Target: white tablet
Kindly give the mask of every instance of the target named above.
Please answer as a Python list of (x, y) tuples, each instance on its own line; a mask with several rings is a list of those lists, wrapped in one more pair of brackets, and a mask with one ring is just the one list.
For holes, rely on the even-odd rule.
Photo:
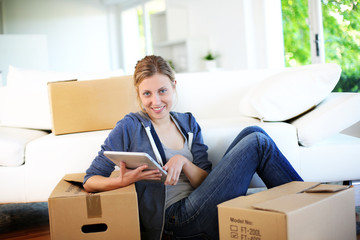
[(112, 161), (119, 167), (121, 162), (125, 162), (126, 163), (126, 167), (130, 169), (134, 169), (142, 165), (148, 165), (148, 168), (145, 170), (151, 170), (158, 169), (162, 173), (161, 180), (159, 180), (163, 182), (166, 180), (167, 172), (164, 170), (162, 168), (151, 156), (146, 153), (140, 152), (131, 152), (111, 151), (104, 151), (104, 155), (110, 159)]

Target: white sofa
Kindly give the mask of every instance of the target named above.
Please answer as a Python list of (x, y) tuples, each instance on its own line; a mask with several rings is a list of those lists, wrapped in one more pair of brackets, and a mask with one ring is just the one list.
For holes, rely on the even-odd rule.
[[(360, 158), (359, 154), (360, 144), (360, 93), (330, 93), (339, 78), (340, 71), (336, 65), (329, 64), (288, 69), (224, 71), (196, 73), (182, 73), (176, 75), (178, 98), (175, 110), (192, 112), (202, 127), (204, 141), (209, 147), (209, 157), (215, 166), (232, 140), (245, 126), (258, 125), (262, 127), (271, 135), (282, 151), (302, 177), (307, 181), (329, 182), (360, 179)], [(96, 155), (110, 130), (76, 133), (55, 136), (51, 131), (50, 112), (47, 108), (46, 89), (43, 81), (64, 80), (59, 77), (45, 77), (41, 80), (35, 73), (17, 70), (17, 77), (13, 79), (8, 76), (8, 86), (0, 88), (0, 117), (2, 126), (0, 128), (0, 203), (35, 202), (47, 200), (50, 193), (60, 179), (67, 173), (84, 172)], [(251, 186), (261, 186), (261, 181), (255, 177)], [(293, 118), (305, 111), (300, 117)]]

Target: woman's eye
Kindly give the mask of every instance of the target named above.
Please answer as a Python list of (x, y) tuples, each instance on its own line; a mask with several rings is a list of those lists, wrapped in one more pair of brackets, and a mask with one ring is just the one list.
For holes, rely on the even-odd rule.
[(150, 93), (148, 92), (144, 92), (143, 95), (146, 96), (150, 96)]
[(161, 93), (163, 94), (164, 93), (168, 90), (166, 89), (161, 89), (160, 92)]

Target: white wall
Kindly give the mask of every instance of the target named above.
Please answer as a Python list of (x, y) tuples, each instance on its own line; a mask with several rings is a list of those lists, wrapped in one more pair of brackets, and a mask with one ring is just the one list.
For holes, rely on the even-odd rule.
[(220, 55), (219, 62), (220, 66), (225, 69), (246, 69), (284, 67), (284, 51), (282, 29), (281, 6), (281, 0), (224, 0), (220, 1), (216, 0), (167, 0), (168, 5), (185, 7), (188, 9), (189, 23), (189, 36), (193, 38), (207, 39), (207, 43), (210, 49)]
[(218, 63), (220, 67), (227, 69), (240, 68), (244, 68), (246, 65), (244, 46), (245, 37), (243, 33), (244, 26), (244, 22), (242, 14), (242, 1), (236, 0), (210, 1), (204, 0), (198, 0), (191, 4), (189, 0), (189, 33), (191, 37), (196, 38), (207, 39), (208, 43), (207, 44), (210, 50), (219, 55)]
[(2, 76), (2, 81), (0, 81), (0, 85), (6, 85), (6, 78), (8, 70), (9, 65), (15, 66), (19, 68), (33, 69), (46, 70), (48, 69), (48, 60), (47, 35), (14, 35), (0, 34), (0, 69)]
[(106, 71), (111, 69), (107, 16), (107, 10), (101, 0), (2, 0), (4, 33), (13, 35), (18, 34), (39, 34), (47, 36), (48, 56), (48, 64), (49, 70), (58, 71), (74, 71), (79, 72)]

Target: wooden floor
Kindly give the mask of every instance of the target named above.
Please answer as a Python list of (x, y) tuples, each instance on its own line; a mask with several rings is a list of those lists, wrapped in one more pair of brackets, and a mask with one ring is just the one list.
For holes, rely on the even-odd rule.
[[(0, 239), (3, 240), (50, 240), (50, 233), (49, 224), (42, 224), (41, 226), (37, 226), (26, 229), (17, 230), (11, 231), (7, 233), (0, 234)], [(356, 240), (360, 240), (360, 235), (358, 235)], [(356, 217), (359, 218), (359, 215)], [(359, 221), (360, 219), (356, 219)]]
[(0, 239), (18, 240), (23, 239), (36, 240), (50, 240), (49, 216), (48, 215), (48, 206), (47, 202), (41, 202), (37, 203), (26, 203), (8, 204), (4, 204), (0, 205)]
[[(39, 227), (37, 228), (19, 231), (14, 232), (6, 234), (0, 235), (0, 239), (9, 240), (49, 240), (51, 239), (50, 236), (49, 226), (42, 226), (44, 227)], [(360, 240), (360, 235), (358, 235), (356, 240)]]
[(49, 226), (47, 225), (39, 227), (29, 229), (16, 231), (4, 234), (0, 234), (0, 239), (13, 240), (50, 240), (50, 233)]

